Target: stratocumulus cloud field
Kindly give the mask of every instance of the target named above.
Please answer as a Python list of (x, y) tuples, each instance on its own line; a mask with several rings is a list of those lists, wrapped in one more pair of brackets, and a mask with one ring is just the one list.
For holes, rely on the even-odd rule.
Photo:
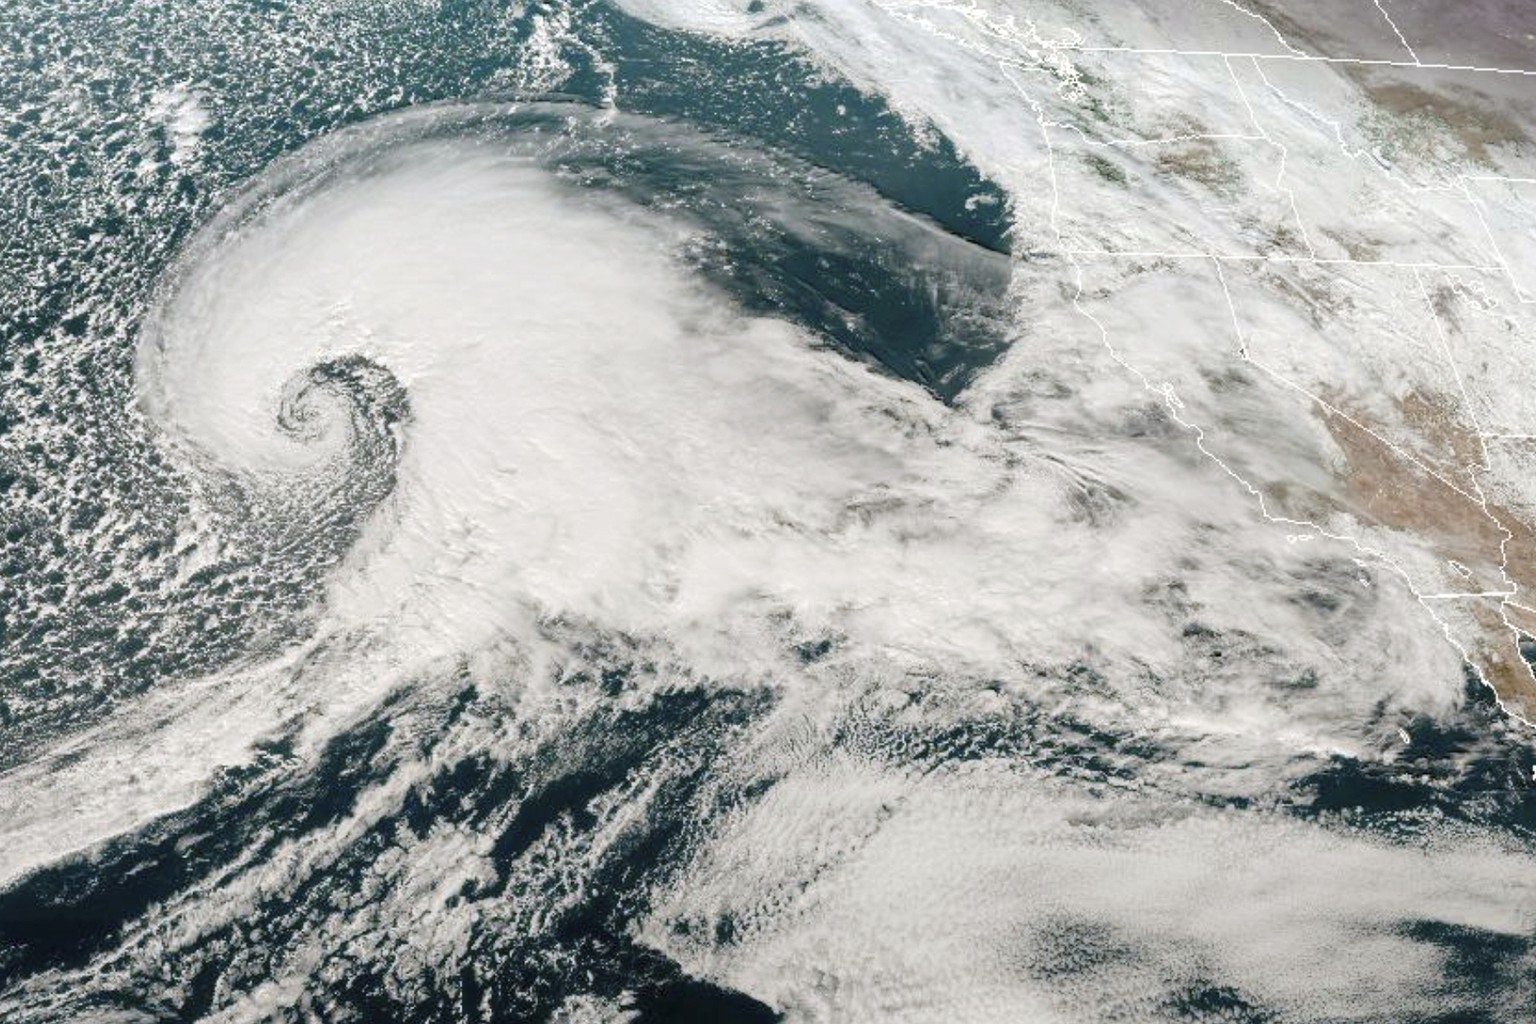
[(0, 18), (8, 48), (0, 208), (19, 225), (3, 260), (5, 560), (0, 696), (0, 1011), (6, 1020), (1522, 1021), (1536, 996), (1536, 855), (1528, 623), (1536, 623), (1529, 399), (1516, 381), (1534, 322), (1526, 267), (1533, 154), (1516, 30), (1482, 17), (1463, 58), (1435, 54), (1433, 14), (1399, 3), (1360, 19), (1288, 5), (1136, 4), (499, 5), (22, 6)]

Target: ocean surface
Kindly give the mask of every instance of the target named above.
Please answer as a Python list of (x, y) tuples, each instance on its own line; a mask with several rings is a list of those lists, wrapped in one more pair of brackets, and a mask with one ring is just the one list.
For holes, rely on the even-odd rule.
[[(1047, 188), (1010, 132), (1007, 60), (979, 87), (936, 41), (927, 66), (884, 42), (918, 5), (732, 9), (753, 31), (709, 31), (713, 4), (676, 16), (604, 3), (12, 0), (0, 17), (0, 819), (0, 1016), (7, 1021), (1344, 1021), (1515, 1024), (1536, 1014), (1536, 747), (1388, 567), (1335, 537), (1295, 544), (1200, 448), (1178, 413), (1080, 331), (1070, 309), (1087, 295), (1046, 223)], [(934, 39), (962, 40), (967, 8), (935, 4), (918, 19)], [(817, 42), (832, 34), (882, 72), (863, 77)], [(1182, 322), (1152, 315), (1140, 337), (1184, 344)], [(918, 111), (897, 88), (919, 81), (940, 99)]]

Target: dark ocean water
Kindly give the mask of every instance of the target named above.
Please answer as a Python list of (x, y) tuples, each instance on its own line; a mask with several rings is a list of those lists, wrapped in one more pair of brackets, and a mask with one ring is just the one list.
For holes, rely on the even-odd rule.
[[(19, 3), (0, 10), (0, 220), (15, 227), (0, 249), (0, 573), (0, 770), (15, 769), (160, 685), (259, 660), (312, 636), (327, 579), (389, 493), (410, 398), (388, 368), (358, 359), (318, 364), (293, 398), (293, 431), (304, 432), (306, 394), (336, 394), (353, 412), (347, 485), (310, 504), (276, 505), (169, 460), (132, 401), (138, 333), (186, 244), (266, 172), (313, 141), (410, 107), (524, 103), (427, 129), (514, 148), (543, 132), (539, 158), (577, 188), (686, 221), (716, 243), (693, 252), (691, 267), (743, 309), (798, 322), (835, 350), (950, 401), (1009, 345), (1010, 201), (948, 142), (776, 43), (729, 43), (654, 27), (602, 4), (513, 6), (490, 2), (335, 7), (282, 3)], [(501, 693), (518, 685), (466, 663), (450, 679), (401, 688), (307, 759), (295, 752), (300, 721), (263, 740), (250, 762), (226, 769), (193, 804), (24, 875), (0, 890), (0, 1013), (7, 1021), (264, 1019), (343, 1021), (538, 1021), (558, 1019), (581, 997), (620, 1003), (640, 1022), (779, 1020), (767, 1003), (691, 973), (635, 936), (653, 893), (675, 880), (721, 822), (752, 806), (779, 781), (772, 768), (726, 771), (779, 698), (776, 691), (693, 676), (645, 640), (555, 620), (539, 626), (571, 651), (562, 684), (598, 696), (541, 735)], [(1407, 743), (1392, 761), (1318, 757), (1269, 808), (1284, 817), (1409, 841), (1450, 821), (1527, 844), (1536, 832), (1532, 748), (1471, 683), (1457, 712), (1407, 721)], [(1137, 731), (1116, 732), (1064, 708), (1019, 702), (1000, 715), (931, 726), (874, 714), (839, 725), (834, 747), (917, 776), (971, 761), (1008, 759), (1074, 786), (1127, 789), (1180, 753)], [(1415, 1021), (1509, 1023), (1511, 1001), (1536, 990), (1536, 940), (1428, 919), (1401, 921), (1399, 934), (1443, 956), (1446, 1004)], [(412, 961), (398, 909), (422, 898), (391, 852), (454, 828), (479, 838), (489, 870), (432, 899), (465, 925), (451, 964)], [(1217, 977), (1170, 979), (1158, 1020), (1256, 1022), (1288, 1018)], [(1077, 978), (1138, 953), (1119, 936), (1070, 919), (1045, 929), (1062, 952), (1036, 972)], [(217, 103), (192, 160), (176, 160), (176, 131), (143, 118), (150, 96), (191, 81)], [(558, 12), (573, 39), (556, 95), (528, 106), (535, 30)], [(184, 524), (197, 487), (215, 494), (219, 516), (193, 565)], [(728, 917), (670, 922), (679, 935), (730, 949), (738, 924)], [(796, 650), (808, 667), (836, 653), (837, 637), (804, 637)], [(1243, 812), (1248, 798), (1211, 792), (1195, 802)], [(1062, 683), (1092, 692), (1091, 668)], [(274, 871), (285, 881), (251, 887), (243, 880)], [(608, 122), (595, 113), (615, 100), (625, 116)], [(638, 818), (619, 813), (646, 790)], [(240, 912), (203, 918), (226, 900)], [(324, 169), (288, 185), (313, 188)]]
[[(499, 3), (452, 3), (425, 10), (323, 14), (285, 3), (161, 6), (101, 4), (11, 6), (2, 16), (6, 220), (19, 225), (3, 252), (5, 550), (0, 671), (0, 764), (21, 764), (51, 738), (94, 722), (163, 679), (203, 673), (304, 636), (320, 582), (391, 485), (387, 430), (339, 500), (301, 522), (231, 496), (224, 557), (171, 583), (188, 484), (125, 411), (132, 390), (133, 339), (156, 285), (189, 235), (267, 165), (317, 138), (392, 111), (431, 104), (527, 98), (510, 80), (542, 6), (518, 19)], [(763, 1004), (693, 978), (625, 934), (646, 889), (682, 862), (710, 766), (727, 737), (763, 713), (763, 695), (676, 691), (640, 711), (597, 715), (513, 762), (482, 754), (449, 760), (332, 862), (232, 925), (135, 968), (112, 967), (114, 947), (151, 910), (209, 889), (281, 844), (334, 828), (365, 788), (463, 730), (516, 727), (469, 679), (451, 702), (387, 706), (298, 771), (279, 736), (192, 807), (24, 878), (0, 894), (0, 984), (18, 1021), (124, 1012), (128, 1019), (197, 1020), (269, 976), (291, 941), (364, 897), (370, 865), (395, 833), (454, 821), (490, 836), (498, 876), (453, 897), (487, 909), (455, 976), (418, 978), (402, 989), (386, 956), (346, 958), (288, 1013), (310, 1020), (545, 1020), (573, 994), (632, 995), (641, 1020), (774, 1020)], [(575, 112), (616, 92), (626, 110), (706, 132), (745, 152), (736, 183), (663, 144), (604, 136), (576, 142), (558, 156), (561, 173), (643, 204), (680, 204), (722, 244), (699, 255), (699, 269), (753, 311), (779, 312), (821, 331), (830, 343), (950, 396), (1002, 346), (1002, 322), (978, 317), (1005, 287), (1006, 200), (941, 138), (919, 138), (876, 99), (828, 80), (779, 46), (728, 46), (654, 28), (599, 4), (576, 13), (603, 66), (580, 56), (559, 91)], [(796, 188), (836, 196), (862, 182), (953, 240), (955, 253), (916, 263), (919, 228), (904, 223), (777, 225), (752, 210), (755, 151), (804, 162)], [(664, 780), (650, 820), (586, 868), (581, 893), (550, 914), (562, 887), (538, 842), (552, 826), (592, 827), (587, 806), (638, 773)], [(221, 97), (194, 168), (174, 165), (174, 133), (137, 125), (147, 94), (190, 79)], [(317, 366), (312, 385), (348, 390), (362, 426), (388, 424), (392, 378), (358, 364)], [(559, 107), (477, 126), (474, 135), (561, 130)], [(592, 668), (617, 693), (639, 667), (621, 658)], [(87, 985), (64, 993), (28, 980), (89, 968)], [(60, 90), (81, 96), (69, 122), (49, 117)], [(710, 815), (749, 794), (711, 794)], [(104, 535), (127, 559), (100, 557)]]
[[(279, 572), (234, 558), (189, 580), (198, 604), (150, 608), (145, 592), (158, 586), (184, 491), (136, 423), (123, 421), (132, 388), (133, 334), (161, 274), (190, 234), (243, 184), (304, 143), (384, 113), (436, 103), (525, 97), (508, 85), (541, 7), (518, 20), (501, 3), (445, 4), (411, 18), (392, 8), (329, 16), (282, 4), (230, 8), (95, 4), (18, 6), (4, 15), (8, 109), (4, 154), (10, 184), (0, 199), (17, 230), (0, 256), (9, 290), (5, 328), (6, 423), (50, 434), (47, 441), (15, 437), (0, 471), (16, 524), (7, 531), (7, 576), (46, 588), (21, 587), (4, 621), (10, 644), (0, 725), (27, 720), (1, 747), (18, 753), (49, 724), (81, 721), (107, 694), (123, 697), (165, 675), (205, 671), (281, 627), (312, 599), (314, 579), (346, 545), (344, 530), (305, 538), (305, 567), (287, 567), (285, 586), (251, 587), (258, 577)], [(982, 247), (1006, 251), (1006, 197), (954, 154), (945, 139), (920, 139), (877, 100), (834, 82), (779, 46), (730, 46), (648, 26), (601, 4), (580, 9), (581, 35), (601, 49), (601, 69), (575, 52), (560, 93), (593, 105), (618, 88), (626, 111), (672, 119), (780, 149), (873, 187), (903, 207)], [(861, 270), (907, 273), (836, 238), (813, 254), (802, 239), (779, 237), (741, 271), (760, 278), (735, 282), (744, 303), (820, 320), (839, 343), (874, 356), (893, 371), (951, 394), (1002, 340), (995, 335), (938, 352), (929, 344), (937, 325), (927, 280), (861, 280)], [(222, 100), (194, 172), (177, 169), (168, 132), (135, 127), (153, 91), (189, 81), (206, 83)], [(109, 508), (135, 511), (130, 547), (138, 563), (130, 580), (81, 551)], [(44, 115), (59, 92), (81, 95), (75, 122), (52, 124)], [(624, 169), (638, 189), (669, 170), (664, 166)], [(67, 607), (56, 605), (67, 577), (80, 593)], [(837, 306), (863, 322), (826, 315)]]

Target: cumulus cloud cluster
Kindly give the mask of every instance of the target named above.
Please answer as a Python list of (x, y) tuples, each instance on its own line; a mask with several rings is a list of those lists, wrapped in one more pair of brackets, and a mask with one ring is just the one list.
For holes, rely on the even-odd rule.
[[(1517, 940), (1534, 926), (1529, 847), (1475, 828), (1429, 826), (1421, 844), (1287, 813), (1296, 780), (1337, 761), (1390, 762), (1410, 713), (1451, 714), (1460, 696), (1461, 660), (1402, 572), (1437, 560), (1399, 537), (1266, 518), (1261, 473), (1337, 494), (1328, 433), (1247, 365), (1243, 322), (1310, 330), (1285, 288), (1236, 264), (1284, 217), (1305, 228), (1316, 208), (1278, 182), (1234, 197), (1263, 158), (1178, 149), (1192, 133), (1276, 148), (1254, 110), (1324, 125), (1263, 88), (1248, 66), (1154, 58), (1135, 102), (1099, 59), (1092, 74), (1049, 45), (1072, 40), (1064, 7), (1036, 25), (986, 6), (828, 4), (802, 21), (798, 44), (914, 117), (938, 126), (1015, 196), (1016, 254), (1011, 264), (806, 166), (641, 118), (542, 107), (511, 133), (489, 111), (429, 110), (344, 133), (280, 165), (189, 247), (139, 345), (139, 406), (197, 487), (208, 532), (225, 516), (357, 518), (306, 640), (209, 678), (172, 685), (9, 777), (0, 801), (7, 880), (197, 798), (218, 766), (248, 761), (253, 744), (286, 729), (299, 763), (407, 689), (442, 694), (476, 678), (550, 737), (603, 699), (570, 692), (572, 650), (622, 639), (650, 660), (635, 703), (679, 687), (770, 693), (774, 710), (727, 743), (718, 781), (761, 796), (706, 820), (685, 869), (669, 875), (633, 934), (697, 973), (747, 991), (797, 1020), (1206, 1019), (1394, 1020), (1419, 1007), (1502, 1009), (1529, 989), (1530, 964), (1511, 953), (1509, 997), (1454, 991), (1443, 932)], [(756, 231), (851, 250), (887, 245), (961, 298), (936, 347), (1005, 286), (1007, 352), (951, 400), (862, 361), (804, 323), (740, 300)], [(439, 887), (493, 876), (485, 840), (460, 823), (420, 836), (379, 871), (401, 884), (366, 922), (413, 946), (459, 956), (471, 913)], [(306, 866), (346, 848), (451, 756), (439, 751), (377, 783), (350, 819), (289, 851)], [(695, 30), (744, 34), (781, 31), (765, 14), (706, 3), (665, 12)], [(1093, 88), (1126, 105), (1121, 129), (1179, 138), (1106, 141), (1073, 118)], [(1284, 53), (1284, 40), (1234, 5), (1216, 5), (1232, 43)], [(1114, 38), (1179, 36), (1179, 18), (1126, 16), (1094, 23)], [(1356, 288), (1338, 321), (1366, 330), (1399, 293)], [(693, 176), (673, 191), (624, 178), (657, 152)], [(262, 868), (226, 887), (252, 904), (287, 883)], [(212, 903), (176, 919), (189, 933), (229, 924)], [(518, 742), (489, 733), (454, 740), (512, 760)], [(257, 1014), (296, 996), (272, 985), (230, 1014)], [(1356, 386), (1375, 379), (1343, 354), (1326, 368)], [(1202, 119), (1201, 131), (1151, 113), (1161, 103)], [(1450, 245), (1439, 221), (1403, 246)], [(577, 1017), (623, 1012), (597, 998), (570, 1008)], [(857, 339), (860, 312), (822, 304)], [(1179, 174), (1231, 201), (1193, 198)], [(653, 792), (630, 779), (636, 807)]]

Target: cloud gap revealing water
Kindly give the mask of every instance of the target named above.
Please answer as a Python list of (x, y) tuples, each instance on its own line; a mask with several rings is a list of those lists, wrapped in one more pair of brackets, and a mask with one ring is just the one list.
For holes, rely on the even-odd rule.
[(1210, 2), (902, 4), (633, 3), (19, 6), (0, 17), (1, 210), (17, 228), (0, 247), (0, 469), (6, 585), (0, 598), (0, 1014), (8, 1020), (711, 1021), (1518, 1021), (1536, 992), (1529, 585), (1528, 403), (1511, 380), (1532, 327), (1522, 228), (1531, 225), (1527, 80), (1503, 14)]

